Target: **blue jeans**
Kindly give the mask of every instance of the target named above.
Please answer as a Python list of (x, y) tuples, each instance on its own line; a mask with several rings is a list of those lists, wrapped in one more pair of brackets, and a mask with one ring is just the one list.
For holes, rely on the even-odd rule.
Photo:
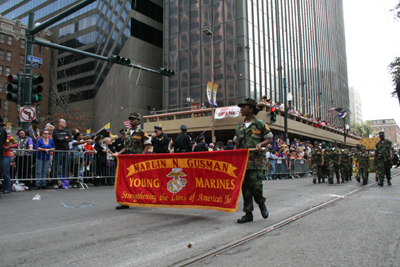
[(269, 177), (272, 178), (272, 177), (276, 170), (275, 167), (275, 163), (271, 163), (271, 168)]
[[(50, 162), (49, 160), (41, 159), (37, 158), (36, 165), (36, 185), (37, 187), (44, 186), (42, 187), (46, 186), (47, 170), (48, 170), (49, 162)], [(39, 180), (42, 178), (44, 180)]]
[(4, 183), (3, 181), (4, 190), (10, 192), (11, 192), (11, 188), (10, 171), (10, 167), (12, 159), (12, 157), (10, 156), (1, 156), (1, 172), (3, 175)]

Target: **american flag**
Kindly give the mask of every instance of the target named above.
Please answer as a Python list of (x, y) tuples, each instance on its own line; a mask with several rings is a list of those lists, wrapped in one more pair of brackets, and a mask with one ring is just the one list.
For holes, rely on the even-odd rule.
[(342, 119), (346, 117), (349, 113), (348, 111), (344, 112), (341, 112), (338, 116), (339, 119)]
[(131, 127), (129, 119), (128, 121), (123, 121), (124, 124), (126, 128), (130, 129)]
[(328, 110), (329, 113), (335, 116), (337, 116), (342, 113), (342, 108), (332, 108)]

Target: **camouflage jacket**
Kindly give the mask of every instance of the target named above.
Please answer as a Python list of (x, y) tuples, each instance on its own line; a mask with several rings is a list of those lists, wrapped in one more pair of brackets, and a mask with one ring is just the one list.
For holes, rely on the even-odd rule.
[(352, 157), (352, 153), (347, 149), (342, 149), (341, 154), (341, 163), (345, 165), (348, 165), (349, 163), (349, 158)]
[(392, 146), (393, 148), (392, 142), (386, 139), (382, 140), (384, 141), (380, 141), (376, 143), (376, 155), (378, 160), (390, 160), (391, 152)]
[(133, 133), (131, 136), (130, 131), (126, 132), (125, 135), (124, 141), (124, 145), (126, 149), (126, 154), (141, 154), (143, 151), (146, 145), (150, 145), (152, 143), (151, 142), (146, 132), (145, 132), (141, 129), (137, 128)]
[[(240, 122), (236, 127), (235, 142), (237, 142), (239, 150), (240, 149), (255, 148), (257, 144), (273, 137), (272, 133), (266, 124), (262, 121), (255, 118), (247, 128), (244, 122)], [(259, 170), (266, 169), (266, 152), (258, 152), (250, 151), (248, 164), (247, 169), (257, 169)]]
[(312, 162), (313, 166), (315, 164), (320, 165), (322, 162), (322, 155), (323, 153), (320, 148), (316, 147), (318, 148), (313, 148), (311, 152), (312, 158)]
[(324, 165), (328, 165), (329, 164), (330, 156), (330, 148), (328, 147), (323, 148), (325, 149), (321, 149), (322, 153), (324, 156)]
[(369, 160), (369, 156), (368, 153), (360, 153), (358, 158), (359, 160), (359, 164), (360, 168), (368, 168), (370, 159)]
[(334, 164), (338, 164), (339, 162), (339, 157), (342, 153), (340, 148), (336, 147), (333, 149), (331, 147), (330, 152), (330, 158), (333, 162)]

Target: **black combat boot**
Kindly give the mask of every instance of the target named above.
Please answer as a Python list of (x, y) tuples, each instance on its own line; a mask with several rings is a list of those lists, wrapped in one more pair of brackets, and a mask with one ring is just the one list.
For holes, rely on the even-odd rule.
[(313, 183), (316, 184), (316, 180), (313, 179)]
[(389, 178), (387, 181), (388, 185), (392, 185), (391, 180)]
[(383, 186), (383, 180), (380, 180), (378, 183), (379, 186)]
[(269, 213), (265, 204), (266, 203), (263, 203), (259, 205), (260, 210), (263, 218), (266, 219), (268, 218), (269, 214)]
[(356, 179), (360, 184), (360, 177), (357, 177)]
[(237, 223), (244, 223), (253, 221), (253, 217), (252, 212), (248, 211), (250, 212), (246, 212), (246, 215), (242, 217), (243, 218), (237, 220)]
[(325, 183), (325, 178), (322, 178), (322, 183)]
[(337, 179), (337, 184), (341, 183), (340, 182), (340, 179)]
[(318, 183), (321, 183), (321, 178), (318, 178)]

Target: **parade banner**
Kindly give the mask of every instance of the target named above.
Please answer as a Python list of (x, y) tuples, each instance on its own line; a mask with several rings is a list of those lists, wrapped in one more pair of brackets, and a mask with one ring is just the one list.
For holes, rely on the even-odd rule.
[(247, 166), (249, 149), (236, 150), (190, 153), (119, 155), (115, 186), (116, 199), (119, 204), (131, 206), (146, 207), (208, 209), (229, 212), (236, 212), (242, 183)]
[(222, 119), (228, 117), (238, 117), (240, 113), (240, 107), (228, 107), (226, 108), (217, 108), (215, 111), (214, 119)]

